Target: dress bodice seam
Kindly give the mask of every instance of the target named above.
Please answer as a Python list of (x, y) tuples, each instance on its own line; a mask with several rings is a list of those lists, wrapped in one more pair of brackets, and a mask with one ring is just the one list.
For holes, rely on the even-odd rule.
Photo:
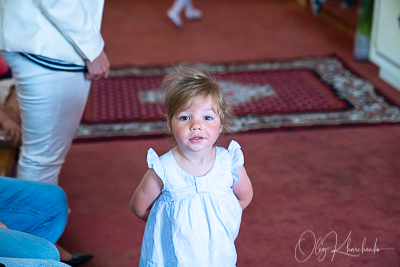
[(218, 152), (219, 147), (216, 146), (215, 155), (214, 161), (212, 167), (204, 175), (200, 176), (195, 176), (190, 174), (183, 170), (179, 164), (178, 163), (172, 151), (172, 149), (168, 152), (172, 154), (171, 155), (175, 164), (178, 168), (185, 176), (190, 176), (196, 183), (196, 178), (200, 178), (208, 176), (213, 170), (216, 165)]

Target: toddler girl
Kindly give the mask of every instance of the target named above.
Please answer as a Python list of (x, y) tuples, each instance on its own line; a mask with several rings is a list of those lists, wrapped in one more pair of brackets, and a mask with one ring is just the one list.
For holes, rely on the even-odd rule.
[(225, 101), (219, 86), (215, 80), (199, 71), (191, 69), (181, 69), (166, 76), (162, 84), (167, 91), (165, 103), (168, 127), (177, 146), (159, 158), (153, 149), (148, 149), (147, 160), (149, 168), (132, 197), (130, 204), (131, 209), (138, 217), (147, 222), (142, 245), (140, 266), (161, 266), (210, 267), (215, 266), (232, 267), (236, 265), (237, 256), (234, 243), (240, 227), (242, 211), (251, 201), (253, 194), (252, 185), (243, 165), (244, 157), (239, 145), (236, 141), (231, 141), (228, 149), (214, 146), (220, 133), (229, 129), (228, 119), (232, 117), (231, 109)]

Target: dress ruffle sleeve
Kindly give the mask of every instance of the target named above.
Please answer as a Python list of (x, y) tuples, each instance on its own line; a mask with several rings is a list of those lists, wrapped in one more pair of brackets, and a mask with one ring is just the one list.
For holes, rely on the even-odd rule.
[(228, 148), (228, 152), (230, 156), (232, 162), (232, 166), (231, 170), (233, 178), (233, 183), (235, 183), (239, 180), (238, 169), (244, 165), (244, 156), (240, 146), (239, 143), (233, 140), (232, 140), (229, 145)]
[(153, 169), (155, 172), (164, 183), (164, 169), (162, 165), (159, 157), (155, 151), (151, 148), (147, 151), (147, 160), (148, 168)]

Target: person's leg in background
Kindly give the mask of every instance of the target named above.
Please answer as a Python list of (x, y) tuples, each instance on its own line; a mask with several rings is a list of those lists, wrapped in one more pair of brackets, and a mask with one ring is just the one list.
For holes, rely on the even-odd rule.
[(52, 267), (66, 267), (69, 265), (59, 262), (59, 254), (57, 248), (50, 242), (44, 239), (25, 233), (13, 230), (0, 228), (0, 263), (6, 266), (21, 267), (31, 266)]
[(60, 258), (57, 248), (53, 245), (58, 239), (64, 230), (67, 220), (68, 213), (66, 196), (62, 189), (55, 185), (21, 180), (12, 178), (0, 177), (0, 220), (8, 229), (0, 228), (0, 262), (6, 266), (68, 266), (59, 262)]
[(196, 20), (202, 18), (203, 14), (201, 10), (194, 8), (192, 0), (188, 0), (186, 7), (186, 12), (185, 10), (186, 17), (187, 19), (192, 20)]
[[(67, 221), (68, 211), (68, 207), (66, 197), (64, 191), (56, 185), (39, 182), (28, 181), (12, 178), (0, 177), (0, 219), (3, 224), (10, 229), (23, 232), (40, 237), (52, 243), (56, 243), (64, 230)], [(72, 254), (56, 244), (54, 248), (58, 249), (61, 260), (72, 266), (78, 266), (90, 260), (93, 256), (89, 254), (73, 253)], [(7, 244), (0, 236), (0, 243)]]
[(56, 184), (58, 183), (58, 175), (69, 149), (83, 113), (90, 86), (90, 81), (85, 80), (83, 72), (54, 71), (43, 67), (16, 53), (2, 53), (2, 57), (6, 60), (13, 72), (20, 106), (23, 133), (21, 150), (18, 165), (18, 178)]
[(203, 15), (203, 13), (199, 10), (194, 8), (192, 1), (193, 0), (174, 0), (174, 2), (170, 9), (168, 9), (167, 14), (167, 15), (174, 24), (178, 28), (182, 27), (182, 21), (180, 17), (180, 14), (183, 9), (185, 9), (185, 14), (187, 19), (191, 20), (195, 20), (200, 19)]
[(0, 220), (10, 229), (20, 231), (43, 238), (53, 243), (57, 241), (63, 232), (67, 221), (68, 213), (67, 200), (64, 191), (57, 186), (50, 184), (35, 182), (21, 180), (13, 178), (0, 177)]
[(179, 28), (182, 27), (182, 22), (180, 16), (181, 11), (184, 9), (187, 4), (188, 0), (174, 0), (174, 2), (170, 9), (167, 11), (167, 15), (171, 20), (174, 24), (175, 26)]

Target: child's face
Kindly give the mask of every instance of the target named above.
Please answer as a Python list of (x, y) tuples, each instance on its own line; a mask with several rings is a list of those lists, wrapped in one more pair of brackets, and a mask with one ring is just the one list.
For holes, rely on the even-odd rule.
[(203, 102), (195, 103), (187, 109), (180, 112), (173, 116), (171, 124), (172, 128), (171, 130), (177, 142), (181, 149), (197, 152), (210, 148), (213, 146), (222, 130), (221, 122), (218, 114), (215, 113), (214, 105), (212, 99), (208, 96)]

